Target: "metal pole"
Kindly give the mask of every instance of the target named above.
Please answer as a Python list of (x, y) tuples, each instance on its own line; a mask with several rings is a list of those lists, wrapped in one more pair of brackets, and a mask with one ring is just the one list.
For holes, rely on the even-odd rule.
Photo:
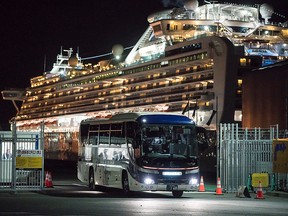
[(216, 172), (217, 176), (216, 175), (216, 180), (217, 182), (217, 178), (220, 177), (220, 138), (222, 138), (219, 133), (221, 133), (222, 128), (220, 124), (218, 124), (218, 96), (216, 96), (216, 139), (217, 155), (217, 168)]
[(44, 160), (45, 162), (44, 157), (44, 123), (42, 120), (40, 128), (40, 149), (42, 153), (42, 168), (40, 178), (41, 176), (40, 181), (40, 188), (43, 189), (44, 185), (44, 175), (45, 177), (44, 168)]
[(12, 173), (12, 189), (15, 193), (16, 191), (16, 152), (17, 148), (16, 146), (17, 142), (17, 138), (16, 123), (17, 122), (13, 121), (12, 126), (12, 171), (11, 169)]
[(218, 129), (217, 124), (218, 126), (218, 96), (216, 96), (216, 131)]
[(217, 129), (216, 127), (216, 133), (217, 139), (216, 137), (217, 142), (216, 140), (217, 154), (217, 166), (216, 164), (217, 168), (216, 173), (217, 174), (216, 179), (217, 182), (217, 178), (220, 177), (220, 155), (221, 157), (220, 152), (220, 144), (222, 136), (221, 135), (222, 127), (221, 123)]

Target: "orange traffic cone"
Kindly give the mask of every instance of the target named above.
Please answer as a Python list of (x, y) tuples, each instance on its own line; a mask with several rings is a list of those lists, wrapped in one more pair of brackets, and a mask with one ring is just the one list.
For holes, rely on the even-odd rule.
[(255, 199), (265, 199), (263, 194), (261, 181), (259, 181), (259, 187), (258, 185), (257, 193)]
[(52, 188), (53, 186), (52, 180), (52, 176), (50, 172), (48, 171), (47, 170), (45, 177), (45, 187), (48, 188)]
[(218, 177), (217, 182), (216, 192), (215, 195), (223, 195), (221, 185), (220, 177)]
[(197, 191), (201, 192), (205, 192), (205, 189), (203, 177), (202, 175), (200, 181), (199, 190)]

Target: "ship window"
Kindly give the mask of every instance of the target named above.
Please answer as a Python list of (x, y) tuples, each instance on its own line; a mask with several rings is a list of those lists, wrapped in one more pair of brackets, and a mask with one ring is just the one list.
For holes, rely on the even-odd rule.
[(238, 87), (241, 87), (242, 85), (242, 80), (240, 78), (238, 81)]
[(167, 24), (167, 26), (166, 30), (170, 30), (170, 24)]
[(240, 58), (240, 65), (242, 66), (246, 66), (246, 62), (248, 60), (245, 58)]

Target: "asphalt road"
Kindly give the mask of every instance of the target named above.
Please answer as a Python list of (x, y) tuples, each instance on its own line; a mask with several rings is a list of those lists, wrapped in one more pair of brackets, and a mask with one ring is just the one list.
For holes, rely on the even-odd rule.
[(119, 191), (93, 192), (87, 191), (87, 188), (75, 185), (70, 186), (66, 185), (57, 185), (55, 189), (38, 192), (26, 192), (14, 194), (6, 194), (0, 193), (0, 215), (118, 215), (136, 215), (171, 216), (175, 215), (179, 216), (184, 215), (278, 215), (287, 215), (288, 209), (287, 198), (280, 198), (267, 196), (262, 200), (251, 198), (238, 198), (233, 194), (215, 195), (211, 192), (199, 193), (185, 193), (182, 198), (173, 198), (170, 193), (136, 193), (126, 197)]

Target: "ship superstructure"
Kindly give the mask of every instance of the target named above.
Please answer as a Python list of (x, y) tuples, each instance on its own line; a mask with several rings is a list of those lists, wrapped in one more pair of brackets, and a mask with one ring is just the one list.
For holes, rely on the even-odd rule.
[[(184, 113), (195, 120), (197, 124), (215, 129), (217, 123), (241, 121), (241, 71), (257, 68), (287, 59), (288, 55), (288, 32), (287, 23), (272, 23), (270, 20), (273, 10), (268, 4), (249, 6), (232, 4), (212, 3), (199, 6), (198, 1), (186, 1), (184, 8), (175, 8), (152, 14), (148, 17), (149, 26), (123, 62), (118, 62), (116, 58), (100, 62), (94, 65), (87, 63), (83, 63), (78, 55), (73, 56), (72, 49), (66, 51), (67, 55), (60, 54), (52, 70), (40, 76), (31, 79), (31, 86), (27, 89), (21, 108), (15, 118), (19, 130), (37, 130), (43, 121), (47, 132), (78, 132), (78, 127), (81, 120), (91, 117), (107, 117), (116, 113), (142, 111), (155, 111)], [(113, 53), (122, 52), (122, 47), (117, 45)]]

